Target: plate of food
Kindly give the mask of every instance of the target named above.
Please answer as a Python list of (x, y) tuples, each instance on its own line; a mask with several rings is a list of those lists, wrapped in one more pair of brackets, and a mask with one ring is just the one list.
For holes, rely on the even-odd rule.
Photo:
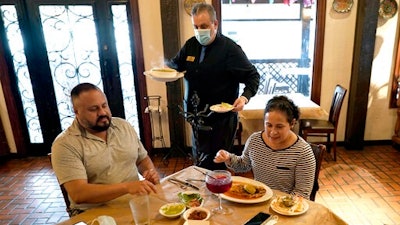
[(307, 202), (301, 197), (294, 196), (290, 195), (286, 195), (282, 196), (279, 196), (272, 201), (270, 205), (271, 209), (278, 213), (282, 215), (290, 216), (294, 216), (304, 214), (309, 208), (309, 206)]
[(237, 176), (232, 176), (232, 186), (229, 191), (225, 192), (226, 193), (221, 194), (221, 198), (234, 202), (241, 203), (250, 204), (263, 202), (269, 200), (273, 196), (273, 192), (268, 186), (261, 182), (248, 178)]
[(203, 206), (204, 202), (204, 200), (199, 192), (193, 191), (186, 191), (178, 193), (178, 197), (183, 204), (188, 208), (197, 207)]
[(149, 71), (145, 71), (144, 74), (144, 75), (148, 76), (153, 79), (157, 81), (164, 82), (170, 82), (175, 81), (183, 77), (184, 75), (184, 73), (182, 73), (170, 68), (154, 68)]
[(212, 105), (210, 108), (210, 110), (218, 113), (225, 113), (230, 111), (234, 108), (233, 105), (232, 105), (228, 103), (223, 102), (220, 104)]

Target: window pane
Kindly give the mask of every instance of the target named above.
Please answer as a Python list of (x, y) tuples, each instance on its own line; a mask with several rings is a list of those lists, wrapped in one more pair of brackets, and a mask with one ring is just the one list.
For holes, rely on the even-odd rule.
[(31, 81), (29, 71), (27, 66), (24, 48), (24, 44), (22, 39), (21, 32), (17, 16), (16, 10), (14, 5), (2, 5), (0, 8), (1, 9), (2, 17), (4, 24), (5, 31), (10, 49), (12, 57), (13, 62), (14, 70), (16, 74), (17, 81), (27, 125), (30, 141), (32, 143), (43, 143), (43, 137), (41, 127), (39, 121), (36, 105), (32, 89)]
[(130, 36), (129, 33), (129, 26), (128, 24), (126, 6), (124, 5), (113, 5), (112, 7), (114, 34), (116, 42), (117, 54), (119, 65), (119, 69), (122, 88), (122, 92), (123, 96), (125, 114), (126, 118), (131, 124), (139, 135), (140, 131), (138, 121), (136, 97), (135, 92), (134, 76), (132, 64)]
[(74, 118), (74, 114), (70, 98), (70, 92), (73, 87), (80, 83), (88, 82), (92, 83), (101, 88), (103, 87), (100, 70), (96, 31), (93, 17), (92, 6), (87, 6), (43, 5), (39, 7), (41, 20), (43, 29), (53, 82), (60, 119), (61, 126), (63, 130), (70, 126)]
[[(308, 1), (306, 9), (302, 4), (294, 3), (289, 6), (282, 3), (274, 3), (255, 1), (245, 3), (242, 1), (230, 1), (222, 0), (221, 9), (222, 33), (232, 39), (240, 45), (252, 63), (258, 70), (261, 76), (260, 84), (258, 94), (275, 94), (294, 92), (310, 96), (313, 63), (315, 26), (316, 5)], [(267, 85), (276, 84), (276, 88), (270, 89)]]

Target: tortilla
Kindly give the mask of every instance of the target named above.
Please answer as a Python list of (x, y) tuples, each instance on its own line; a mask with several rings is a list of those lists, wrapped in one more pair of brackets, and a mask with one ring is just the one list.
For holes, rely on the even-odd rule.
[(289, 206), (285, 205), (284, 200), (284, 196), (281, 196), (277, 198), (277, 200), (272, 203), (275, 209), (276, 209), (279, 211), (289, 213), (295, 213), (302, 212), (304, 209), (303, 198), (300, 197), (296, 198), (296, 199), (293, 205)]

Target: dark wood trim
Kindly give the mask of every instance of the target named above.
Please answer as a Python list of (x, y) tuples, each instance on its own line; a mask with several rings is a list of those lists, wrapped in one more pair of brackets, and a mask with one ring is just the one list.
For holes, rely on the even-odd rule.
[(139, 129), (143, 131), (141, 135), (141, 139), (143, 144), (146, 149), (150, 152), (152, 148), (152, 139), (150, 119), (147, 113), (143, 113), (146, 106), (147, 108), (147, 103), (144, 99), (145, 96), (147, 96), (147, 85), (145, 77), (143, 74), (145, 70), (144, 65), (144, 60), (142, 40), (140, 21), (140, 15), (138, 5), (138, 1), (130, 0), (130, 6), (132, 29), (134, 44), (132, 51), (134, 52), (133, 64), (135, 65), (134, 70), (135, 78), (135, 82), (137, 82), (136, 87), (137, 88), (136, 93), (140, 94), (136, 96), (136, 100), (139, 104), (138, 107), (138, 111), (142, 113), (140, 113), (143, 124)]
[(345, 136), (345, 147), (348, 149), (363, 149), (366, 120), (368, 108), (368, 99), (370, 84), (372, 65), (375, 48), (376, 31), (378, 20), (379, 1), (373, 0), (362, 0), (358, 2), (357, 13), (355, 37), (354, 41), (353, 58), (352, 70), (350, 82), (347, 114)]
[[(400, 96), (400, 84), (399, 86), (400, 80), (400, 40), (398, 36), (395, 44), (397, 45), (395, 57), (395, 67), (392, 76), (392, 84), (390, 98), (390, 103), (389, 107), (392, 108), (396, 108), (400, 107), (400, 102), (397, 101), (400, 100), (400, 98), (398, 99), (399, 94)], [(397, 31), (398, 30), (400, 30), (400, 25), (399, 23)]]
[(28, 137), (23, 134), (23, 130), (20, 122), (25, 120), (20, 120), (19, 115), (17, 108), (16, 101), (14, 98), (13, 92), (11, 87), (13, 86), (11, 83), (9, 73), (9, 69), (7, 65), (5, 57), (5, 53), (2, 42), (0, 42), (0, 80), (2, 87), (6, 105), (9, 117), (16, 146), (18, 155), (26, 155), (27, 153), (26, 145), (26, 141), (24, 137)]
[(212, 4), (215, 10), (217, 15), (217, 19), (219, 23), (217, 24), (219, 25), (218, 28), (218, 32), (222, 33), (221, 14), (221, 0), (212, 0)]
[(316, 26), (314, 54), (314, 64), (313, 68), (311, 98), (315, 103), (320, 104), (321, 93), (322, 77), (323, 58), (324, 48), (325, 29), (326, 7), (326, 1), (316, 1), (317, 5)]
[[(160, 0), (162, 28), (164, 57), (167, 59), (174, 57), (181, 47), (180, 39), (179, 4), (183, 4), (183, 1), (175, 0)], [(168, 115), (170, 139), (171, 141), (171, 147), (174, 151), (174, 148), (184, 149), (185, 143), (185, 119), (179, 114), (178, 105), (183, 105), (183, 83), (182, 78), (174, 82), (166, 82), (167, 90)]]

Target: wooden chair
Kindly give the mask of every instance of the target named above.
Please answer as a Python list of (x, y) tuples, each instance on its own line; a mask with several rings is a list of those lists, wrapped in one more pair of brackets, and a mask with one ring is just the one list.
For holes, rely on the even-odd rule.
[(239, 120), (235, 136), (235, 139), (237, 139), (239, 147), (240, 146), (242, 145), (242, 138), (241, 134), (242, 136), (243, 127), (241, 122)]
[(276, 83), (276, 81), (271, 77), (272, 78), (267, 78), (266, 81), (264, 88), (264, 94), (273, 94), (275, 89)]
[[(69, 200), (67, 191), (64, 186), (64, 185), (61, 184), (60, 187), (62, 193), (66, 206), (66, 210), (70, 216), (71, 217), (70, 200)], [(51, 164), (51, 153), (48, 153), (48, 157)]]
[(335, 89), (329, 113), (329, 120), (309, 119), (300, 119), (299, 133), (306, 141), (308, 136), (326, 137), (327, 139), (328, 152), (330, 153), (331, 145), (330, 137), (333, 133), (333, 158), (336, 162), (336, 149), (337, 133), (337, 129), (340, 112), (347, 90), (338, 84)]
[(268, 93), (271, 91), (273, 90), (269, 90), (270, 80), (273, 78), (269, 77), (270, 78), (266, 77), (265, 80), (263, 93), (266, 94), (271, 94), (273, 93)]
[(312, 149), (316, 160), (316, 164), (315, 177), (313, 187), (311, 192), (310, 199), (311, 201), (315, 201), (315, 197), (317, 192), (319, 189), (319, 181), (318, 183), (319, 175), (320, 171), (324, 155), (324, 154), (326, 150), (326, 146), (322, 144), (311, 144), (310, 142), (310, 145)]

